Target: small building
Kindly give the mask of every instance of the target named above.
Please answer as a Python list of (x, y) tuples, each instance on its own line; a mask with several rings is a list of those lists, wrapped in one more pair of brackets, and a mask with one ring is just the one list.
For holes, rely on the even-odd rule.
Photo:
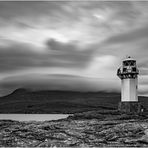
[(139, 113), (143, 111), (142, 106), (138, 101), (138, 77), (139, 71), (136, 64), (136, 60), (130, 57), (129, 57), (122, 61), (122, 65), (121, 66), (117, 71), (117, 75), (121, 80), (121, 102), (119, 102), (118, 110), (122, 112), (131, 113)]

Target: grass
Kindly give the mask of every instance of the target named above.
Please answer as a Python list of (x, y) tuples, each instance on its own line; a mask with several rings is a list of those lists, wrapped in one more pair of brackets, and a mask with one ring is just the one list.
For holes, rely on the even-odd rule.
[[(70, 113), (68, 114), (83, 112), (94, 110), (113, 110), (117, 109), (118, 103), (120, 100), (120, 94), (114, 92), (110, 93), (104, 92), (84, 92), (64, 91), (37, 91), (35, 92), (27, 90), (21, 89), (19, 89), (13, 92), (13, 93), (3, 97), (0, 97), (0, 113)], [(146, 97), (139, 97), (141, 102), (143, 103), (145, 107), (148, 107), (148, 101)]]

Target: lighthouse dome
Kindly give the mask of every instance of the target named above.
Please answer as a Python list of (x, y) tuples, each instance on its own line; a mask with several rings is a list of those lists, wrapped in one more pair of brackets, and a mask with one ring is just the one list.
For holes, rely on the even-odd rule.
[(129, 56), (127, 58), (122, 61), (137, 61)]

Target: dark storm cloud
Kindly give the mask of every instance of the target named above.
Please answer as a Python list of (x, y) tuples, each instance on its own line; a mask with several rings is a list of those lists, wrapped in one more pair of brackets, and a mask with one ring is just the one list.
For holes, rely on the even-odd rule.
[[(61, 21), (65, 22), (65, 19), (69, 19), (69, 20), (73, 21), (73, 18), (77, 19), (77, 15), (76, 15), (72, 13), (68, 12), (63, 8), (64, 4), (65, 4), (69, 3), (67, 2), (61, 1), (63, 2), (49, 1), (51, 2), (46, 1), (40, 2), (42, 1), (20, 1), (22, 2), (16, 1), (9, 2), (5, 1), (0, 1), (0, 19), (2, 23), (0, 23), (1, 26), (5, 26), (6, 24), (8, 27), (10, 22), (12, 26), (19, 25), (22, 27), (22, 26), (29, 27), (30, 29), (30, 25), (32, 28), (37, 26), (41, 24), (39, 23), (42, 23), (42, 21), (45, 17), (46, 22), (48, 22), (48, 24), (43, 24), (48, 27), (50, 27), (49, 26), (54, 28), (58, 25), (63, 25), (59, 22)], [(56, 22), (56, 26), (54, 25)], [(34, 23), (35, 21), (36, 23), (36, 24)]]
[[(67, 89), (67, 86), (68, 88), (70, 82), (73, 83), (75, 82), (72, 80), (76, 80), (79, 85), (83, 80), (87, 79), (85, 77), (81, 77), (73, 75), (54, 74), (48, 75), (50, 74), (36, 74), (32, 73), (28, 75), (13, 76), (7, 77), (5, 80), (4, 78), (0, 86), (11, 89), (11, 88), (28, 87), (34, 88), (36, 89), (40, 89), (44, 87), (47, 88), (47, 87), (53, 89), (59, 84), (59, 87), (62, 89)], [(73, 89), (74, 87), (78, 89), (80, 89), (78, 86), (78, 88), (74, 85), (75, 86), (71, 86), (70, 89)], [(65, 80), (65, 83), (60, 83), (63, 82), (64, 82)], [(66, 86), (66, 88), (64, 87), (62, 86)], [(85, 82), (86, 81), (82, 82), (85, 83)]]
[[(110, 91), (119, 91), (119, 87), (118, 89), (112, 84), (116, 84), (115, 83), (114, 81), (107, 82), (106, 80), (98, 79), (89, 79), (86, 77), (77, 76), (73, 75), (63, 75), (59, 74), (55, 75), (45, 75), (30, 73), (32, 74), (27, 75), (11, 76), (6, 78), (1, 81), (0, 85), (0, 89), (2, 88), (5, 90), (7, 90), (5, 94), (4, 92), (3, 95), (7, 94), (18, 88), (29, 88), (35, 90), (48, 90), (46, 89), (53, 90), (66, 90), (85, 91), (99, 91), (97, 90), (104, 91), (108, 91), (109, 86), (110, 88), (110, 82), (112, 86), (112, 90), (111, 88)], [(98, 83), (93, 83), (96, 82)]]
[(20, 16), (21, 17), (35, 17), (44, 15), (49, 13), (50, 12), (60, 10), (60, 3), (54, 2), (49, 2), (51, 3), (47, 2), (43, 1), (44, 2), (35, 1), (37, 2), (29, 1), (24, 1), (20, 2), (18, 1), (8, 2), (4, 1), (0, 1), (0, 17), (2, 17), (4, 19), (14, 19)]
[[(2, 25), (8, 25), (7, 23), (9, 22), (14, 23), (21, 22), (29, 26), (35, 27), (37, 25), (41, 23), (42, 23), (43, 20), (49, 23), (43, 25), (48, 27), (57, 28), (57, 26), (63, 26), (70, 27), (67, 25), (73, 25), (70, 23), (81, 22), (83, 18), (88, 17), (90, 17), (91, 22), (90, 22), (93, 27), (93, 24), (95, 28), (100, 26), (97, 20), (92, 17), (92, 14), (96, 12), (99, 14), (97, 11), (99, 10), (104, 11), (110, 11), (114, 13), (111, 16), (110, 20), (103, 23), (99, 22), (106, 27), (112, 29), (112, 27), (110, 28), (111, 22), (115, 19), (123, 20), (128, 21), (128, 24), (131, 24), (135, 22), (135, 16), (137, 16), (138, 17), (140, 12), (135, 11), (132, 2), (126, 1), (128, 2), (119, 2), (109, 1), (105, 2), (97, 1), (92, 2), (84, 1), (86, 2), (81, 1), (77, 2), (72, 1), (68, 2), (60, 1), (62, 2), (50, 1), (48, 2), (44, 1), (42, 2), (38, 1), (32, 2), (34, 1), (24, 1), (18, 2), (12, 1), (14, 2), (8, 2), (0, 1), (0, 19), (7, 21), (7, 22)], [(34, 22), (37, 22), (35, 26)]]
[(121, 44), (135, 42), (138, 40), (138, 41), (143, 39), (148, 38), (148, 26), (146, 26), (141, 28), (137, 28), (135, 29), (130, 31), (130, 30), (124, 33), (122, 33), (112, 36), (106, 40), (105, 40), (104, 44), (118, 44), (123, 43)]
[(35, 52), (29, 49), (32, 48), (26, 44), (21, 43), (13, 43), (15, 44), (11, 44), (11, 46), (5, 47), (0, 47), (0, 71), (3, 72), (8, 72), (12, 71), (19, 70), (26, 68), (28, 68), (34, 66), (38, 66), (43, 65), (44, 61), (44, 59), (43, 57), (42, 59), (40, 54)]
[(56, 41), (52, 39), (52, 40), (47, 41), (47, 46), (48, 44), (49, 49), (53, 50), (55, 53), (54, 57), (64, 62), (64, 60), (66, 65), (66, 63), (68, 64), (69, 62), (70, 66), (80, 67), (84, 67), (88, 65), (88, 64), (91, 60), (93, 58), (94, 50), (92, 49), (87, 48), (83, 49), (79, 48), (76, 44), (72, 43), (63, 43)]
[(17, 22), (16, 26), (19, 28), (23, 29), (34, 28), (34, 27), (26, 23), (22, 22)]
[(69, 43), (61, 43), (57, 41), (53, 40), (49, 40), (47, 46), (47, 50), (43, 52), (36, 52), (35, 49), (36, 48), (24, 43), (16, 43), (16, 42), (7, 47), (0, 47), (0, 71), (3, 72), (8, 72), (12, 71), (25, 69), (29, 68), (33, 68), (48, 67), (48, 68), (53, 67), (62, 67), (79, 68), (87, 66), (87, 63), (89, 63), (92, 57), (93, 50), (87, 50), (79, 51), (79, 49), (76, 45)]

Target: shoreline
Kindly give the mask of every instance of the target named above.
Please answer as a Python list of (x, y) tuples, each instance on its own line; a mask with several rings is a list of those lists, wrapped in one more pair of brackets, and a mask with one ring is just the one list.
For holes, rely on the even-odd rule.
[(52, 121), (27, 121), (23, 122), (7, 120), (0, 120), (0, 136), (2, 137), (0, 141), (0, 146), (3, 147), (55, 147), (53, 146), (60, 147), (73, 147), (71, 146), (80, 147), (118, 147), (122, 146), (127, 147), (142, 146), (148, 146), (148, 142), (147, 138), (148, 132), (148, 116), (144, 115), (134, 115), (120, 114), (116, 111), (110, 112), (112, 111), (101, 112), (91, 111), (89, 112), (85, 112), (77, 114), (70, 116), (66, 118)]

